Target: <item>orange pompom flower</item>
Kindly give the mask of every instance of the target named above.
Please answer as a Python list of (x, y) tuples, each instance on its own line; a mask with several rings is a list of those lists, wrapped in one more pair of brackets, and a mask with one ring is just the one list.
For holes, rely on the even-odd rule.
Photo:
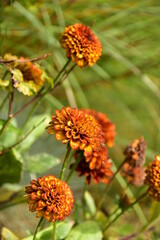
[(13, 85), (16, 88), (25, 95), (31, 96), (29, 95), (35, 94), (39, 91), (40, 87), (44, 85), (45, 79), (43, 76), (43, 72), (40, 68), (40, 66), (36, 64), (29, 61), (27, 58), (21, 57), (18, 59), (18, 57), (10, 54), (6, 54), (4, 57), (4, 60), (21, 60), (21, 61), (28, 60), (27, 62), (13, 62), (8, 64), (9, 68), (11, 69), (10, 71), (12, 75)]
[(100, 58), (102, 50), (102, 46), (96, 35), (92, 32), (90, 28), (82, 24), (78, 23), (75, 24), (67, 27), (66, 27), (64, 32), (62, 34), (61, 43), (62, 47), (66, 50), (67, 54), (67, 58), (71, 58), (73, 62), (75, 62), (79, 67), (83, 67), (87, 65), (91, 66), (96, 63), (96, 61)]
[(57, 178), (56, 179), (53, 175), (49, 175), (39, 178), (38, 178), (37, 182), (36, 180), (32, 180), (30, 184), (32, 185), (26, 187), (26, 192), (28, 197), (29, 209), (32, 212), (36, 211), (36, 216), (40, 218), (40, 217), (44, 217), (46, 219), (50, 222), (55, 222), (56, 220), (60, 220), (64, 221), (65, 217), (69, 215), (73, 207), (74, 199), (72, 193), (69, 186), (63, 181)]
[(98, 122), (102, 127), (103, 137), (107, 146), (109, 147), (113, 147), (114, 143), (114, 139), (116, 134), (115, 129), (115, 124), (112, 123), (107, 117), (104, 113), (95, 111), (96, 110), (84, 109), (85, 112), (95, 117)]
[(84, 154), (87, 156), (92, 154), (92, 150), (93, 151), (99, 150), (101, 143), (103, 143), (102, 131), (101, 127), (98, 123), (94, 117), (82, 111), (75, 108), (67, 107), (65, 107), (60, 110), (57, 110), (55, 115), (53, 117), (52, 115), (52, 120), (47, 128), (49, 134), (54, 134), (55, 132), (55, 136), (57, 140), (61, 140), (63, 144), (69, 143), (71, 148), (74, 150), (84, 150)]
[[(79, 175), (80, 176), (84, 175), (86, 178), (87, 184), (90, 184), (91, 180), (92, 177), (93, 179), (95, 184), (102, 182), (106, 184), (108, 184), (113, 174), (112, 170), (111, 169), (112, 164), (108, 156), (108, 151), (106, 147), (102, 145), (99, 151), (94, 151), (90, 157), (88, 157), (82, 156), (82, 160), (79, 163), (76, 169), (76, 171), (80, 172)], [(80, 153), (75, 155), (78, 155), (76, 156), (77, 158), (81, 156)]]
[(146, 144), (143, 137), (139, 138), (141, 139), (136, 139), (129, 145), (128, 145), (124, 151), (124, 155), (126, 155), (125, 162), (122, 169), (122, 175), (126, 178), (128, 182), (134, 184), (132, 185), (140, 186), (143, 184), (145, 176), (145, 173), (143, 165), (145, 160)]
[(160, 155), (157, 155), (154, 160), (153, 162), (149, 163), (149, 164), (145, 172), (146, 172), (145, 182), (144, 180), (144, 182), (149, 186), (148, 191), (149, 196), (156, 200), (156, 201), (160, 201)]

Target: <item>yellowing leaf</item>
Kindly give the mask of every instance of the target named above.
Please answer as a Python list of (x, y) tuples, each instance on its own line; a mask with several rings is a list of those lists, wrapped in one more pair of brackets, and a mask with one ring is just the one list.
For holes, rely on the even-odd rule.
[(33, 81), (29, 80), (31, 81), (26, 81), (24, 80), (22, 72), (18, 69), (13, 69), (11, 70), (12, 78), (13, 82), (14, 82), (13, 86), (18, 89), (18, 91), (23, 93), (24, 95), (31, 96), (32, 94), (36, 94), (38, 90), (36, 85)]

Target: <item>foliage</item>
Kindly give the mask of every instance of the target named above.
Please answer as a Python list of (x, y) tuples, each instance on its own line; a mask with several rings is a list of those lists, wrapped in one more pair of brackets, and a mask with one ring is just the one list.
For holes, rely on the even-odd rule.
[[(24, 204), (19, 205), (14, 201), (24, 194), (24, 186), (29, 184), (30, 179), (49, 173), (59, 176), (65, 148), (52, 137), (47, 135), (45, 128), (56, 110), (69, 105), (73, 107), (94, 109), (104, 113), (116, 124), (116, 142), (114, 148), (109, 149), (109, 156), (114, 162), (112, 171), (116, 172), (124, 157), (122, 153), (125, 146), (135, 138), (144, 137), (147, 143), (147, 151), (146, 164), (152, 160), (156, 154), (160, 154), (159, 148), (160, 144), (160, 91), (159, 54), (160, 48), (159, 43), (160, 5), (158, 1), (152, 0), (131, 1), (125, 0), (121, 2), (114, 0), (65, 1), (51, 0), (44, 1), (27, 0), (3, 1), (0, 5), (0, 56), (2, 57), (9, 52), (18, 56), (24, 56), (31, 60), (47, 53), (52, 53), (48, 57), (37, 61), (43, 72), (43, 77), (47, 80), (38, 94), (34, 95), (37, 90), (33, 82), (29, 85), (23, 82), (22, 73), (17, 69), (11, 69), (12, 77), (8, 71), (8, 66), (0, 63), (0, 132), (0, 152), (8, 151), (0, 157), (0, 182), (2, 186), (0, 192), (6, 191), (5, 200), (0, 198), (0, 207), (8, 209), (1, 212), (3, 216), (0, 220), (6, 227), (2, 229), (2, 239), (6, 240), (23, 239), (32, 239), (37, 219), (31, 214), (28, 219), (32, 223), (27, 225), (27, 218), (22, 221), (23, 229), (14, 229), (14, 222), (20, 219), (18, 214), (11, 219), (10, 223), (4, 220), (5, 213), (9, 219), (11, 208), (6, 207), (14, 205), (15, 210), (20, 206), (23, 211), (27, 211)], [(120, 202), (115, 200), (120, 198), (124, 191), (132, 201), (143, 193), (143, 187), (138, 188), (128, 185), (121, 175), (117, 174), (114, 187), (109, 190), (101, 209), (97, 212), (97, 204), (102, 195), (104, 185), (91, 185), (88, 191), (82, 191), (83, 181), (75, 174), (69, 183), (75, 194), (75, 206), (73, 214), (74, 221), (67, 220), (62, 223), (57, 223), (56, 230), (56, 239), (102, 239), (103, 228), (107, 221), (110, 221), (119, 214)], [(91, 27), (93, 31), (98, 37), (103, 46), (102, 57), (92, 68), (86, 67), (82, 69), (77, 67), (67, 74), (68, 67), (62, 73), (62, 82), (54, 86), (54, 81), (66, 62), (66, 55), (59, 42), (64, 27), (75, 23), (80, 22)], [(128, 211), (103, 234), (104, 239), (129, 239), (132, 233), (134, 239), (144, 239), (147, 233), (150, 239), (160, 239), (160, 234), (157, 226), (159, 222), (159, 203), (153, 203), (147, 198), (142, 207), (138, 204), (134, 205), (133, 210)], [(37, 239), (51, 239), (53, 227), (49, 226), (38, 232)], [(14, 89), (11, 78), (15, 80), (20, 92)], [(131, 227), (130, 221), (135, 227)]]

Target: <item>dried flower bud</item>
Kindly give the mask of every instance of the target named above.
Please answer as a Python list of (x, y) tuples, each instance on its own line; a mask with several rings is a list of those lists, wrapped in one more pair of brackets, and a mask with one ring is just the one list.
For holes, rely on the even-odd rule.
[(145, 176), (145, 173), (143, 165), (145, 160), (146, 142), (145, 142), (143, 137), (139, 138), (141, 139), (136, 139), (129, 145), (128, 145), (124, 151), (124, 155), (126, 155), (125, 163), (124, 164), (122, 170), (122, 174), (127, 180), (130, 183), (137, 186), (141, 186), (143, 184)]

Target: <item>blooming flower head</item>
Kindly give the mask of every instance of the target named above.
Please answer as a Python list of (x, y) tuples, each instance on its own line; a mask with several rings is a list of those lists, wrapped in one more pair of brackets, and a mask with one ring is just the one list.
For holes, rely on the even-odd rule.
[(128, 182), (134, 184), (132, 185), (140, 186), (143, 184), (145, 176), (145, 173), (143, 165), (145, 160), (146, 144), (143, 137), (139, 138), (141, 139), (135, 139), (131, 144), (126, 147), (124, 151), (124, 155), (126, 155), (125, 162), (122, 169), (122, 175), (126, 178)]
[(96, 63), (96, 62), (99, 58), (101, 56), (102, 46), (96, 35), (92, 32), (90, 28), (82, 24), (78, 23), (75, 24), (67, 27), (66, 27), (64, 32), (62, 34), (61, 44), (64, 49), (65, 49), (67, 54), (67, 58), (71, 58), (73, 62), (75, 62), (79, 67), (83, 67), (87, 65), (91, 66)]
[(115, 124), (112, 123), (107, 117), (104, 113), (95, 111), (96, 110), (84, 109), (85, 112), (95, 117), (98, 122), (102, 127), (103, 137), (107, 146), (109, 147), (113, 147), (114, 143), (114, 139), (116, 134), (115, 129)]
[(69, 143), (71, 148), (74, 150), (84, 150), (85, 155), (91, 155), (93, 150), (97, 150), (99, 149), (102, 142), (104, 141), (102, 135), (102, 131), (101, 127), (98, 123), (94, 117), (82, 111), (75, 108), (67, 107), (65, 107), (60, 110), (57, 110), (55, 115), (53, 117), (52, 115), (52, 120), (47, 128), (48, 129), (48, 133), (53, 134), (55, 133), (55, 136), (57, 140), (61, 140), (63, 144)]
[[(88, 184), (90, 184), (91, 180), (92, 177), (94, 181), (94, 183), (104, 182), (102, 183), (108, 184), (113, 174), (112, 170), (111, 169), (112, 164), (108, 156), (108, 152), (106, 147), (102, 146), (100, 147), (102, 148), (98, 151), (94, 151), (92, 154), (92, 156), (85, 158), (84, 154), (82, 157), (82, 159), (79, 163), (76, 169), (79, 173), (79, 176), (83, 176), (82, 175), (86, 176), (87, 185)], [(77, 155), (77, 157), (80, 157), (82, 155)]]
[(25, 193), (26, 192), (28, 197), (29, 209), (32, 212), (36, 211), (36, 216), (40, 218), (42, 216), (50, 222), (53, 222), (57, 220), (64, 220), (66, 216), (68, 216), (70, 213), (73, 207), (74, 199), (72, 193), (69, 186), (63, 181), (57, 178), (56, 179), (53, 175), (49, 175), (40, 178), (38, 178), (37, 182), (36, 180), (32, 180), (29, 187), (27, 185)]
[(154, 160), (153, 162), (149, 163), (149, 164), (145, 172), (146, 172), (145, 182), (144, 180), (144, 182), (149, 186), (148, 191), (149, 196), (158, 201), (160, 201), (160, 155), (157, 155)]
[(9, 63), (10, 68), (11, 66), (11, 71), (13, 83), (13, 86), (18, 89), (18, 91), (22, 92), (25, 95), (31, 96), (33, 93), (35, 94), (39, 91), (40, 87), (44, 84), (45, 80), (45, 79), (43, 76), (43, 72), (38, 65), (31, 62), (28, 59), (23, 57), (18, 58), (17, 56), (14, 56), (10, 54), (6, 54), (4, 57), (4, 60), (19, 60), (24, 61), (28, 60), (27, 62), (15, 62)]

